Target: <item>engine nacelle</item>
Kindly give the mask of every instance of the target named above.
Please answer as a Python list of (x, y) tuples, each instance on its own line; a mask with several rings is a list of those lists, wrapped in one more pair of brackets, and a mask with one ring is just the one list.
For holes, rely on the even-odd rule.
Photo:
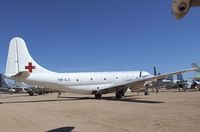
[(190, 7), (191, 0), (173, 0), (172, 7), (172, 11), (174, 16), (178, 19), (180, 19), (184, 17), (188, 11), (189, 11)]

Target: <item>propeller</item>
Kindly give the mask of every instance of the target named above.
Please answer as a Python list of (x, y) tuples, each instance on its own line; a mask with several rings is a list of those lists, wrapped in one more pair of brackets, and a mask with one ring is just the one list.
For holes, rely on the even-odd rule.
[(153, 68), (154, 74), (155, 77), (157, 74), (156, 67), (154, 66)]
[(142, 77), (142, 71), (140, 71), (139, 76), (140, 77)]

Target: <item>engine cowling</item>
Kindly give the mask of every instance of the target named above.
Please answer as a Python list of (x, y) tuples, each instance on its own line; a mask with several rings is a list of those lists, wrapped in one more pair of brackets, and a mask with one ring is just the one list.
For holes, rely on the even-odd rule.
[(182, 18), (186, 15), (190, 8), (190, 6), (191, 0), (173, 0), (172, 6), (172, 10), (173, 14), (177, 19), (181, 19)]

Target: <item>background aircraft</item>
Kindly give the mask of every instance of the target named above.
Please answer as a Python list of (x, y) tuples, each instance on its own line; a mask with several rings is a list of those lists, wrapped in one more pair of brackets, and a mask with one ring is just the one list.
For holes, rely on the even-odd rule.
[(29, 94), (29, 91), (38, 91), (36, 86), (26, 84), (22, 82), (11, 80), (6, 78), (5, 75), (1, 74), (0, 75), (0, 92), (5, 93), (11, 93), (9, 94), (18, 93), (24, 93), (28, 92)]
[(196, 88), (200, 90), (200, 72), (199, 68), (200, 68), (198, 64), (196, 63), (192, 63), (192, 65), (191, 63), (192, 67), (196, 67), (198, 69), (194, 71), (193, 85), (192, 88)]
[[(198, 70), (194, 71), (194, 76), (193, 80), (198, 81), (200, 81), (200, 70), (196, 69)], [(195, 67), (200, 68), (198, 64), (197, 63), (193, 63), (191, 64), (193, 68)]]
[(33, 96), (36, 92), (39, 95), (45, 94), (51, 92), (59, 92), (57, 91), (48, 89), (41, 86), (39, 87), (35, 85), (31, 85), (21, 82), (13, 80), (8, 79), (4, 76), (6, 75), (0, 74), (0, 92), (3, 93), (11, 93), (9, 94), (18, 93), (29, 93), (30, 96)]
[[(155, 84), (150, 87), (151, 88), (152, 88), (154, 92), (154, 88), (156, 88), (156, 91), (157, 93), (160, 88), (173, 89), (178, 89), (180, 92), (180, 90), (185, 91), (188, 89), (195, 89), (199, 87), (200, 82), (198, 82), (198, 79), (200, 79), (200, 71), (199, 70), (195, 70), (196, 78), (197, 79), (192, 81), (185, 80), (182, 74), (177, 74), (176, 77), (177, 76), (175, 80), (174, 77), (174, 76), (167, 76), (167, 77), (155, 80), (155, 82), (151, 84)], [(154, 67), (154, 76), (157, 75), (156, 67)], [(195, 62), (192, 67), (196, 67), (200, 68)], [(162, 73), (158, 73), (159, 76)], [(198, 76), (199, 78), (197, 78), (197, 74)]]
[(175, 19), (180, 19), (184, 17), (187, 13), (189, 11), (190, 7), (200, 6), (200, 0), (173, 0), (172, 5), (172, 12), (175, 17), (177, 18)]
[(5, 93), (10, 93), (11, 94), (16, 92), (16, 90), (10, 85), (8, 83), (5, 79), (5, 76), (2, 74), (0, 74), (0, 92)]

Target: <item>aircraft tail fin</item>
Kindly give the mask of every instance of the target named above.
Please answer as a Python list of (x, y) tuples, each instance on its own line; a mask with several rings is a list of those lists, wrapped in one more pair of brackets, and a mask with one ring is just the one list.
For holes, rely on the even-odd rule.
[(196, 63), (191, 63), (193, 69), (194, 68), (195, 68), (200, 71), (200, 66)]
[(182, 74), (177, 74), (177, 80), (183, 81), (184, 79)]
[(29, 53), (26, 45), (23, 39), (16, 37), (10, 41), (10, 45), (9, 48), (7, 61), (6, 70), (5, 74), (8, 76), (12, 76), (17, 74), (18, 73), (22, 72), (27, 71), (31, 73), (40, 73), (51, 72), (42, 67), (34, 61), (32, 57), (31, 57)]

